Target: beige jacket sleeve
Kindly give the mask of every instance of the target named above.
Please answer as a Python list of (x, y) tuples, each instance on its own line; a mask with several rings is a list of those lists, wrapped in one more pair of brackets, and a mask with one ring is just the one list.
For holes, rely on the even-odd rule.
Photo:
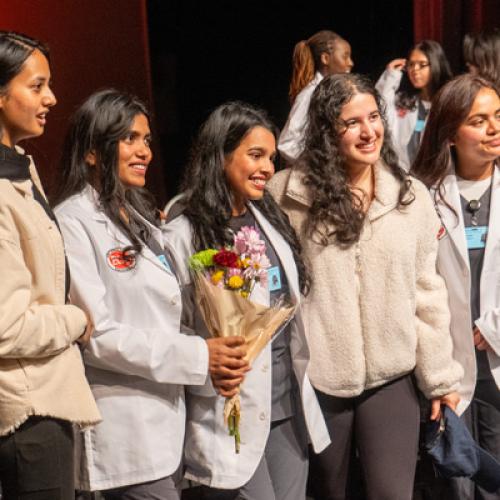
[(0, 257), (2, 278), (0, 288), (0, 357), (7, 358), (27, 358), (46, 357), (57, 353), (65, 349), (75, 341), (83, 332), (87, 322), (85, 314), (77, 307), (70, 305), (32, 302), (32, 284), (34, 279), (25, 262), (25, 257), (19, 244), (4, 237), (0, 234)]
[(436, 266), (438, 242), (437, 238), (440, 222), (435, 212), (430, 196), (425, 188), (414, 181), (416, 188), (416, 200), (413, 202), (422, 204), (422, 212), (419, 243), (417, 250), (416, 272), (417, 276), (416, 289), (416, 309), (415, 313), (416, 321), (417, 349), (415, 374), (419, 388), (428, 399), (439, 397), (456, 390), (463, 375), (462, 366), (452, 358), (452, 339), (450, 333), (450, 313), (448, 303), (448, 296), (444, 280), (437, 272)]

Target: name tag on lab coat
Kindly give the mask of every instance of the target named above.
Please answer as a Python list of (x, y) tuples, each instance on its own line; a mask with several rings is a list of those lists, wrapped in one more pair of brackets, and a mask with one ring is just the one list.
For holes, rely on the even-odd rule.
[(166, 255), (160, 254), (156, 256), (161, 262), (167, 270), (171, 271), (171, 268), (165, 256)]
[(466, 239), (467, 243), (467, 247), (469, 250), (474, 249), (481, 249), (485, 248), (488, 226), (471, 226), (465, 228)]
[(272, 267), (267, 270), (268, 276), (269, 291), (271, 292), (275, 291), (280, 290), (282, 286), (281, 279), (280, 270), (278, 266), (274, 266), (276, 267)]

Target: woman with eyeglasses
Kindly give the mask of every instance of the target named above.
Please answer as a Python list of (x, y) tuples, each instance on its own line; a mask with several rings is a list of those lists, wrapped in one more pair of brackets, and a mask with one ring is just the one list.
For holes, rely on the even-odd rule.
[(303, 149), (303, 141), (307, 114), (311, 97), (319, 82), (328, 74), (349, 73), (354, 65), (351, 56), (351, 45), (339, 35), (331, 31), (323, 30), (314, 34), (307, 40), (302, 40), (295, 45), (292, 62), (293, 68), (292, 78), (290, 83), (289, 96), (292, 107), (286, 123), (279, 138), (278, 147), (279, 153), (290, 163), (297, 158)]
[(398, 156), (400, 166), (408, 171), (417, 154), (432, 99), (435, 94), (452, 76), (451, 70), (445, 54), (440, 44), (432, 40), (425, 40), (416, 44), (411, 48), (407, 59), (401, 58), (392, 60), (376, 84), (376, 88), (385, 101), (388, 126), (394, 149)]

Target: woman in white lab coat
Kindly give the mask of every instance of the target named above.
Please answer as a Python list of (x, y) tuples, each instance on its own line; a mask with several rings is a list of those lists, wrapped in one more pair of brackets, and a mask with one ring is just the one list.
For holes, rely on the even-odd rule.
[[(254, 362), (241, 387), (241, 451), (236, 455), (233, 436), (229, 436), (223, 417), (224, 399), (216, 395), (209, 382), (203, 388), (191, 387), (187, 395), (188, 414), (185, 450), (186, 477), (203, 485), (202, 499), (305, 500), (308, 461), (307, 450), (308, 434), (316, 453), (328, 446), (329, 437), (319, 406), (306, 373), (310, 355), (299, 309), (294, 318), (266, 347)], [(267, 181), (275, 174), (273, 161), (276, 153), (276, 130), (264, 112), (243, 103), (222, 104), (209, 117), (200, 130), (185, 177), (184, 213), (165, 226), (164, 232), (184, 293), (185, 322), (201, 336), (209, 336), (197, 308), (193, 306), (193, 293), (187, 259), (196, 251), (233, 244), (235, 232), (244, 226), (255, 226), (266, 244), (266, 254), (271, 262), (275, 285), (267, 287), (255, 286), (250, 299), (265, 304), (272, 303), (285, 293), (293, 303), (299, 304), (301, 291), (307, 290), (308, 279), (297, 238), (286, 217), (265, 189)]]
[(416, 156), (433, 96), (452, 76), (451, 70), (445, 54), (440, 44), (432, 40), (423, 40), (413, 46), (410, 50), (407, 58), (397, 58), (388, 63), (387, 67), (376, 84), (376, 88), (382, 96), (386, 104), (386, 114), (393, 147), (398, 156), (400, 166), (407, 172)]
[[(181, 298), (178, 284), (164, 251), (161, 233), (150, 196), (143, 189), (146, 172), (152, 157), (150, 146), (151, 136), (146, 108), (135, 97), (112, 90), (105, 90), (91, 95), (74, 115), (65, 143), (56, 209), (64, 238), (72, 276), (71, 292), (74, 302), (89, 313), (95, 325), (95, 334), (84, 353), (87, 376), (104, 421), (83, 435), (79, 485), (82, 490), (103, 490), (104, 498), (150, 499), (179, 499), (174, 477), (182, 456), (185, 421), (184, 384), (205, 384), (209, 370), (216, 387), (225, 394), (235, 393), (230, 381), (231, 368), (243, 368), (241, 339), (207, 340), (180, 333)], [(241, 382), (242, 377), (236, 372), (234, 384)]]
[(290, 163), (297, 159), (304, 147), (303, 143), (307, 121), (307, 115), (312, 94), (319, 83), (324, 77), (331, 74), (348, 73), (352, 70), (354, 64), (351, 57), (351, 45), (339, 35), (329, 30), (323, 30), (316, 33), (306, 40), (302, 40), (295, 44), (292, 61), (293, 71), (289, 91), (289, 96), (292, 107), (279, 138), (278, 149), (281, 155)]
[[(465, 373), (460, 392), (462, 397), (458, 410), (460, 414), (470, 405), (464, 416), (481, 446), (500, 459), (500, 190), (500, 100), (498, 89), (492, 83), (478, 76), (463, 75), (446, 84), (436, 96), (428, 120), (420, 151), (413, 166), (413, 172), (431, 189), (442, 226), (437, 236), (439, 240), (438, 268), (447, 283), (451, 313), (451, 327), (454, 344), (454, 357), (463, 365)], [(491, 496), (480, 490), (475, 497), (471, 481), (460, 480), (453, 485), (457, 499), (482, 498), (500, 498), (498, 494)]]

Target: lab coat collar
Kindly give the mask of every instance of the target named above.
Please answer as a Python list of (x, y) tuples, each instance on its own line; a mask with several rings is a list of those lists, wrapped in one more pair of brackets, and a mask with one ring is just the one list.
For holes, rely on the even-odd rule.
[[(124, 246), (127, 246), (131, 244), (129, 240), (126, 237), (106, 215), (103, 211), (99, 209), (99, 196), (96, 190), (89, 184), (87, 184), (82, 193), (83, 198), (92, 205), (94, 212), (93, 219), (106, 224), (106, 230), (111, 237)], [(167, 269), (155, 254), (151, 250), (147, 245), (143, 245), (141, 257), (145, 258), (164, 271), (173, 274), (172, 269)], [(164, 248), (161, 230), (153, 225), (139, 214), (140, 213), (135, 212), (149, 228), (154, 239)]]
[[(469, 261), (468, 252), (465, 234), (465, 227), (462, 210), (458, 185), (454, 167), (450, 166), (449, 172), (443, 181), (442, 187), (445, 199), (455, 211), (455, 214), (438, 196), (436, 202), (436, 209), (446, 230), (457, 249), (464, 264), (469, 269)], [(488, 259), (496, 244), (500, 239), (500, 229), (498, 224), (494, 223), (495, 214), (500, 213), (500, 167), (498, 163), (494, 167), (490, 207), (490, 217), (487, 240), (485, 250), (485, 267)], [(437, 189), (433, 188), (432, 193), (435, 198)]]

